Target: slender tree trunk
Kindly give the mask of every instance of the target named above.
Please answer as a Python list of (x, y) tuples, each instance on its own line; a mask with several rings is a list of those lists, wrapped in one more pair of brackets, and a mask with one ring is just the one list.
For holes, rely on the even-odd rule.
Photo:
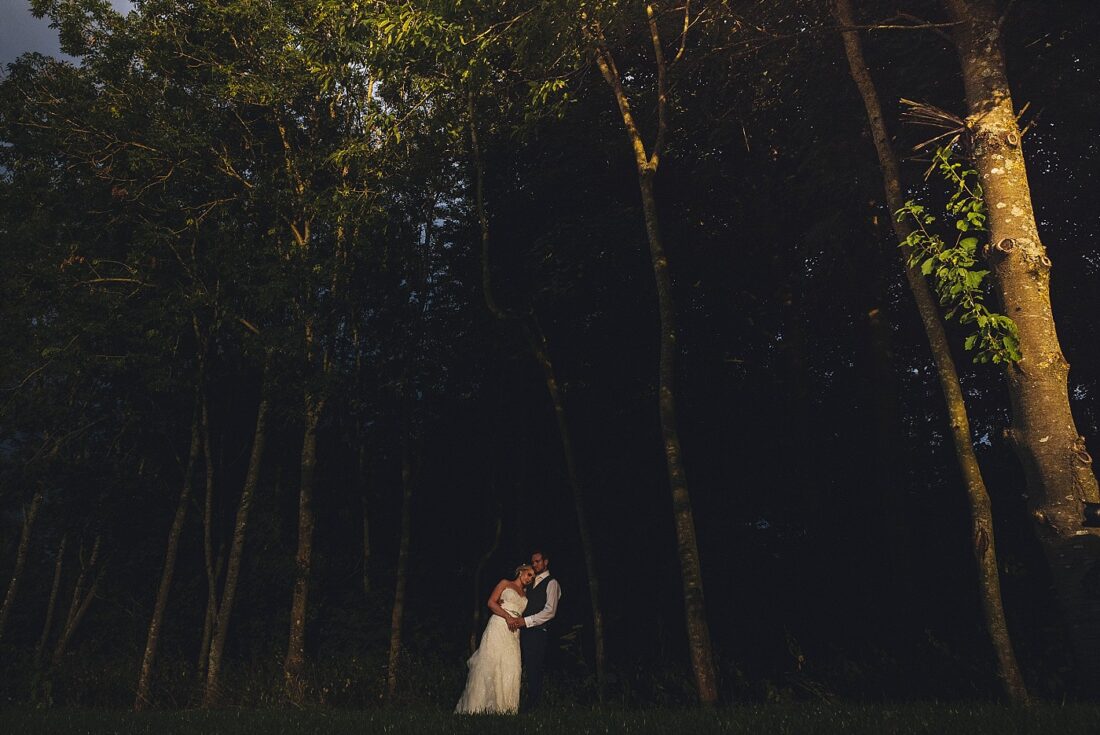
[(1012, 410), (1012, 427), (1006, 432), (1027, 474), (1028, 502), (1066, 620), (1077, 665), (1078, 685), (1093, 693), (1100, 684), (1100, 598), (1095, 581), (1100, 569), (1100, 531), (1082, 528), (1084, 502), (1100, 503), (1100, 493), (1084, 438), (1078, 433), (1068, 400), (1068, 364), (1062, 353), (1050, 301), (1051, 262), (1037, 232), (1018, 123), (1007, 77), (1001, 39), (1001, 23), (993, 3), (986, 0), (947, 0), (947, 5), (958, 24), (953, 29), (961, 63), (968, 113), (966, 124), (974, 160), (984, 194), (992, 243), (987, 258), (1006, 314), (1017, 322), (1022, 360), (1005, 368)]
[(366, 451), (364, 446), (360, 446), (358, 454), (358, 476), (361, 487), (362, 527), (362, 585), (365, 596), (370, 595), (372, 587), (370, 569), (372, 547), (371, 542), (369, 515), (370, 507), (368, 496), (368, 483), (366, 475), (366, 464), (365, 459)]
[(168, 596), (174, 573), (180, 538), (186, 515), (192, 487), (194, 470), (201, 448), (200, 408), (196, 407), (192, 424), (190, 449), (184, 475), (182, 488), (168, 536), (164, 566), (149, 627), (135, 695), (134, 710), (139, 711), (149, 703), (148, 697), (152, 672), (160, 631), (167, 605)]
[(296, 574), (292, 600), (290, 629), (287, 654), (284, 663), (286, 692), (292, 702), (300, 703), (304, 697), (304, 635), (311, 575), (312, 545), (315, 521), (313, 509), (313, 493), (316, 463), (317, 430), (325, 403), (325, 399), (307, 390), (304, 397), (305, 426), (300, 466), (298, 549), (296, 556)]
[(52, 666), (60, 664), (69, 643), (73, 635), (84, 617), (91, 602), (94, 598), (103, 574), (103, 566), (99, 566), (94, 580), (89, 589), (85, 591), (88, 573), (97, 568), (98, 559), (101, 546), (101, 536), (97, 536), (94, 542), (90, 556), (86, 563), (83, 558), (83, 550), (81, 554), (81, 568), (76, 581), (70, 606), (65, 622), (54, 649), (51, 659)]
[[(936, 366), (941, 388), (946, 402), (955, 451), (966, 488), (971, 514), (973, 551), (977, 568), (981, 601), (986, 625), (998, 661), (998, 673), (1006, 696), (1017, 702), (1027, 703), (1028, 695), (1016, 661), (1003, 610), (990, 500), (972, 444), (968, 417), (961, 387), (936, 302), (919, 270), (908, 265), (908, 253), (899, 247), (907, 280), (916, 303)], [(898, 211), (903, 204), (899, 165), (888, 136), (876, 90), (863, 57), (858, 32), (846, 31), (842, 33), (851, 74), (863, 98), (884, 178), (886, 198), (891, 213)], [(836, 15), (840, 25), (848, 27), (855, 25), (850, 0), (836, 0)], [(891, 216), (899, 244), (909, 235), (906, 224)]]
[(502, 507), (498, 502), (496, 510), (496, 517), (493, 540), (486, 552), (479, 559), (475, 571), (473, 581), (473, 610), (471, 627), (469, 639), (469, 651), (472, 656), (478, 645), (479, 635), (482, 629), (483, 610), (485, 609), (485, 596), (482, 587), (482, 579), (484, 568), (493, 555), (498, 551), (502, 532)]
[(568, 478), (574, 502), (574, 506), (589, 585), (590, 611), (592, 617), (595, 660), (599, 701), (603, 701), (606, 683), (603, 618), (600, 605), (599, 578), (595, 565), (595, 556), (588, 524), (583, 495), (576, 466), (574, 451), (563, 399), (549, 351), (548, 342), (537, 320), (532, 316), (527, 327), (530, 346), (535, 359), (543, 369), (545, 384), (554, 408), (557, 426)]
[(707, 705), (717, 702), (717, 678), (705, 608), (701, 570), (695, 527), (677, 427), (675, 391), (675, 363), (677, 340), (671, 278), (660, 231), (654, 187), (654, 179), (668, 132), (667, 116), (668, 98), (667, 69), (653, 5), (646, 5), (646, 11), (655, 57), (658, 93), (657, 108), (658, 123), (656, 141), (648, 153), (636, 122), (615, 61), (601, 34), (596, 39), (596, 60), (601, 73), (613, 92), (635, 159), (658, 302), (660, 344), (658, 366), (658, 406), (663, 445), (672, 497), (673, 513), (681, 570), (689, 647), (700, 702)]
[(218, 571), (221, 567), (221, 557), (215, 562), (213, 547), (213, 514), (214, 468), (206, 386), (202, 385), (201, 423), (205, 489), (203, 516), (203, 542), (204, 564), (208, 591), (203, 628), (196, 669), (198, 680), (205, 680), (211, 637), (217, 613), (217, 599)]
[[(545, 383), (554, 408), (557, 426), (575, 511), (588, 580), (599, 701), (603, 702), (606, 686), (604, 634), (599, 580), (584, 501), (584, 496), (578, 473), (563, 397), (559, 386), (545, 333), (532, 312), (524, 322), (523, 327), (532, 355), (543, 371)], [(489, 251), (489, 226), (484, 200), (484, 170), (477, 130), (474, 98), (472, 94), (468, 98), (471, 142), (475, 166), (475, 194), (481, 239), (481, 262), (483, 293), (488, 311), (504, 322), (511, 317), (495, 301), (492, 290)], [(480, 604), (474, 622), (480, 621)]]
[(398, 670), (400, 658), (405, 601), (411, 529), (411, 517), (413, 493), (413, 470), (411, 452), (409, 445), (408, 429), (406, 428), (401, 467), (403, 495), (400, 524), (400, 536), (394, 598), (391, 619), (391, 629), (385, 695), (386, 701), (392, 701), (396, 691)]
[(37, 670), (41, 666), (42, 657), (48, 642), (56, 609), (64, 563), (64, 556), (67, 545), (67, 534), (63, 535), (58, 548), (53, 579), (41, 636), (35, 649), (34, 660), (34, 666)]
[(255, 491), (258, 486), (266, 438), (266, 423), (270, 405), (270, 386), (266, 366), (262, 384), (249, 466), (238, 506), (227, 564), (224, 586), (215, 622), (210, 646), (203, 699), (203, 707), (210, 707), (217, 703), (219, 692), (219, 676), (240, 570), (247, 530), (248, 519)]
[(40, 490), (35, 492), (30, 504), (24, 511), (24, 515), (14, 569), (3, 602), (0, 606), (0, 639), (2, 639), (8, 617), (12, 608), (25, 568), (28, 554), (31, 535), (35, 521), (44, 499), (44, 493)]

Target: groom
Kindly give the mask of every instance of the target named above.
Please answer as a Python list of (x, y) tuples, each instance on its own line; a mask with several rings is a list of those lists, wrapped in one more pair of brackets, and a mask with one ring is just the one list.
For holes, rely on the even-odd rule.
[(547, 627), (556, 614), (561, 592), (559, 583), (551, 575), (548, 568), (549, 558), (540, 549), (532, 552), (531, 563), (536, 576), (527, 594), (527, 610), (535, 611), (532, 615), (507, 621), (512, 630), (521, 629), (522, 666), (527, 675), (528, 685), (527, 699), (524, 709), (529, 711), (538, 707), (542, 689), (544, 663), (548, 636)]

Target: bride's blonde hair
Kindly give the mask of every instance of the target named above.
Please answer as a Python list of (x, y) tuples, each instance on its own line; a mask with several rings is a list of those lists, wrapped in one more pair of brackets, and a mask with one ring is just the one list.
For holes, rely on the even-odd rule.
[(515, 577), (517, 580), (524, 570), (529, 570), (534, 571), (533, 567), (529, 564), (525, 563), (518, 566), (515, 571)]

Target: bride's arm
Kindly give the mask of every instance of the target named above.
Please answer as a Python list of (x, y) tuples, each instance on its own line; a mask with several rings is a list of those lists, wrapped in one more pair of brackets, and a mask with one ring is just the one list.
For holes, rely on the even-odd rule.
[(488, 599), (487, 604), (492, 613), (501, 617), (507, 620), (513, 619), (515, 616), (509, 613), (501, 607), (501, 597), (508, 584), (508, 580), (502, 579), (496, 586)]

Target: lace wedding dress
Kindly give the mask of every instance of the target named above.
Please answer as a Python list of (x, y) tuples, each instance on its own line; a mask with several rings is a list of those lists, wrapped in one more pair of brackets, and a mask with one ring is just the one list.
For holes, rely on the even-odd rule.
[[(488, 713), (514, 714), (518, 711), (520, 686), (521, 662), (519, 631), (510, 631), (504, 618), (494, 614), (488, 622), (478, 648), (468, 660), (469, 673), (465, 689), (455, 709), (459, 714)], [(509, 613), (517, 617), (526, 609), (527, 599), (509, 587), (501, 595), (501, 606)]]

